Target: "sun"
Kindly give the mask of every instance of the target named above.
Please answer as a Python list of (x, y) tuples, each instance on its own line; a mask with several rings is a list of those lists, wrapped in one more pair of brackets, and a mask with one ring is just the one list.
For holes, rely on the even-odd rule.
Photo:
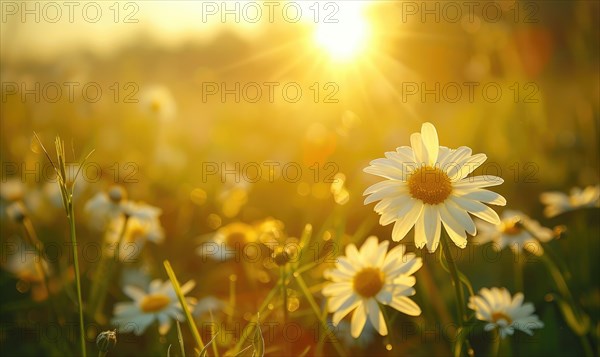
[(363, 14), (363, 7), (359, 6), (344, 6), (343, 10), (335, 20), (336, 22), (324, 22), (317, 24), (314, 34), (314, 39), (317, 46), (323, 51), (328, 54), (331, 59), (337, 62), (343, 62), (354, 59), (367, 49), (369, 34), (369, 24)]

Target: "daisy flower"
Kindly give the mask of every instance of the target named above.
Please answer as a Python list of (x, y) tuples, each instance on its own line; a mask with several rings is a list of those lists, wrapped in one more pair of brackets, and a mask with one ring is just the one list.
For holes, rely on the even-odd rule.
[[(114, 312), (114, 316), (111, 323), (117, 327), (119, 331), (124, 333), (131, 332), (139, 336), (156, 320), (159, 324), (159, 332), (162, 336), (169, 331), (173, 318), (184, 322), (184, 316), (182, 310), (171, 281), (167, 281), (163, 282), (159, 279), (155, 279), (150, 283), (147, 292), (134, 285), (126, 285), (123, 290), (125, 294), (135, 301), (131, 302), (120, 302), (115, 305)], [(191, 291), (195, 285), (195, 281), (191, 280), (181, 286), (182, 293), (185, 295)], [(195, 304), (195, 298), (186, 297), (187, 303), (191, 305)]]
[(47, 274), (50, 270), (50, 266), (47, 260), (36, 254), (31, 254), (36, 251), (32, 246), (19, 239), (10, 238), (3, 243), (4, 257), (0, 263), (4, 269), (13, 274), (18, 280), (17, 288), (21, 293), (31, 289), (32, 297), (34, 301), (44, 301), (48, 296), (48, 292), (44, 275), (44, 270)]
[(153, 85), (144, 90), (141, 94), (140, 101), (141, 108), (143, 112), (163, 122), (168, 122), (173, 120), (177, 113), (177, 106), (174, 98), (169, 89), (160, 85)]
[(327, 305), (328, 311), (333, 313), (332, 321), (335, 327), (350, 311), (354, 310), (351, 321), (351, 334), (355, 339), (360, 335), (368, 319), (373, 327), (382, 335), (388, 335), (387, 327), (378, 303), (389, 306), (408, 315), (415, 316), (420, 315), (421, 311), (418, 305), (407, 297), (415, 294), (414, 286), (416, 279), (412, 276), (422, 265), (422, 260), (413, 254), (405, 254), (405, 247), (401, 244), (388, 251), (389, 241), (379, 243), (377, 237), (370, 236), (359, 250), (352, 243), (346, 247), (346, 255), (338, 258), (335, 269), (330, 270), (325, 272), (325, 277), (333, 281), (323, 288), (322, 293), (328, 298)]
[(252, 244), (257, 242), (258, 234), (254, 226), (240, 222), (234, 222), (220, 228), (212, 237), (210, 241), (203, 244), (198, 248), (197, 252), (200, 256), (207, 257), (220, 261), (226, 260), (230, 258), (234, 258), (238, 259), (240, 255), (248, 244)]
[(513, 298), (506, 288), (494, 288), (489, 289), (485, 288), (481, 289), (478, 295), (470, 297), (468, 307), (475, 311), (477, 319), (489, 322), (485, 325), (484, 330), (489, 331), (498, 328), (501, 337), (504, 338), (508, 335), (513, 335), (515, 329), (520, 330), (530, 335), (533, 335), (533, 329), (538, 329), (544, 326), (543, 322), (539, 320), (537, 315), (533, 314), (534, 310), (534, 306), (530, 302), (523, 304), (524, 297), (522, 293), (517, 293)]
[(103, 229), (108, 221), (119, 216), (123, 210), (123, 204), (127, 199), (127, 191), (121, 186), (116, 185), (109, 188), (108, 192), (99, 192), (90, 199), (84, 206), (84, 210), (90, 217), (92, 222), (98, 223), (98, 228)]
[[(159, 219), (156, 217), (146, 219), (142, 219), (136, 216), (133, 216), (128, 219), (122, 241), (119, 246), (119, 260), (126, 262), (130, 262), (138, 257), (146, 241), (151, 241), (158, 244), (164, 242), (165, 235)], [(110, 257), (114, 256), (114, 250), (122, 232), (125, 218), (121, 215), (110, 222), (105, 234), (106, 247), (111, 248), (106, 252)]]
[(494, 225), (478, 220), (476, 223), (479, 232), (474, 241), (480, 244), (484, 244), (491, 241), (496, 251), (499, 251), (508, 246), (517, 255), (523, 248), (534, 254), (539, 255), (543, 254), (543, 249), (539, 242), (549, 242), (554, 236), (554, 232), (550, 229), (542, 226), (536, 221), (519, 211), (507, 210), (503, 212), (500, 224)]
[(471, 149), (463, 146), (455, 149), (439, 146), (438, 137), (435, 127), (429, 123), (423, 123), (421, 133), (413, 133), (410, 138), (411, 147), (404, 146), (398, 148), (393, 152), (385, 152), (385, 158), (375, 159), (363, 171), (388, 179), (370, 186), (363, 194), (369, 196), (364, 200), (365, 204), (380, 201), (374, 208), (377, 213), (381, 215), (380, 224), (385, 225), (395, 222), (391, 237), (395, 242), (403, 239), (411, 228), (415, 227), (415, 245), (419, 248), (426, 246), (429, 252), (434, 252), (438, 248), (442, 223), (451, 240), (460, 248), (465, 248), (467, 244), (467, 234), (476, 235), (476, 227), (468, 212), (493, 224), (500, 224), (500, 219), (496, 212), (484, 204), (505, 205), (506, 201), (503, 196), (483, 188), (502, 184), (504, 179), (494, 176), (484, 176), (466, 177), (487, 159), (485, 154), (472, 154)]
[(546, 206), (544, 210), (545, 216), (550, 218), (566, 212), (581, 208), (592, 207), (600, 207), (600, 185), (589, 186), (584, 189), (583, 190), (577, 187), (572, 188), (569, 195), (558, 191), (554, 191), (542, 193), (540, 197), (541, 202)]

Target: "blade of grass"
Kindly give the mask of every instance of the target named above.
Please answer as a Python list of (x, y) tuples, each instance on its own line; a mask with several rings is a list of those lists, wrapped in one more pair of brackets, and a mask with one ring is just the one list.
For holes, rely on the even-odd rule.
[(168, 276), (172, 283), (176, 294), (178, 298), (187, 320), (189, 326), (196, 343), (201, 350), (203, 350), (205, 346), (199, 333), (183, 294), (179, 283), (169, 261), (164, 259), (163, 264)]

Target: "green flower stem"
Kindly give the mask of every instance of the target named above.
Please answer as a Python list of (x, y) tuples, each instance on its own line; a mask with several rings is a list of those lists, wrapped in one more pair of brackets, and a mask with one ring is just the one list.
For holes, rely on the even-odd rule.
[(89, 312), (94, 319), (103, 306), (106, 298), (109, 283), (111, 280), (114, 273), (115, 267), (120, 258), (120, 247), (123, 241), (125, 234), (129, 217), (125, 215), (124, 220), (114, 252), (114, 255), (110, 256), (106, 255), (102, 251), (101, 259), (95, 272), (94, 277), (95, 284), (92, 284), (90, 291), (90, 297)]
[(590, 320), (589, 316), (579, 308), (569, 288), (565, 278), (556, 264), (548, 254), (543, 254), (540, 258), (545, 264), (550, 274), (553, 279), (558, 290), (564, 299), (564, 303), (559, 301), (559, 306), (567, 323), (574, 333), (579, 336), (582, 347), (584, 349), (586, 356), (593, 356), (593, 350), (589, 340), (586, 336), (589, 330)]
[(466, 321), (466, 315), (464, 307), (465, 303), (464, 291), (461, 285), (459, 276), (459, 272), (455, 262), (451, 254), (448, 242), (448, 238), (444, 233), (441, 239), (441, 244), (443, 249), (443, 253), (446, 260), (448, 264), (448, 267), (452, 281), (452, 285), (454, 286), (457, 300), (457, 311), (459, 326), (463, 327), (463, 321)]
[(520, 255), (515, 255), (516, 260), (514, 269), (515, 279), (515, 290), (518, 292), (523, 292), (524, 290), (523, 271), (524, 267), (523, 265), (523, 261)]
[(301, 275), (296, 272), (293, 275), (306, 298), (313, 311), (332, 342), (334, 347), (339, 355), (342, 356), (346, 355), (334, 334), (330, 330), (329, 326), (326, 321), (326, 319), (322, 318), (323, 314), (321, 313), (320, 309), (317, 304), (309, 290), (304, 280)]
[[(254, 322), (259, 323), (258, 316), (263, 316), (263, 318), (267, 316), (270, 311), (264, 312), (270, 302), (275, 297), (277, 293), (280, 289), (279, 285), (277, 283), (271, 290), (263, 301), (258, 311), (256, 321)], [(235, 355), (239, 354), (242, 345), (247, 339), (251, 333), (254, 333), (254, 328), (250, 329), (244, 328), (242, 332), (242, 335), (238, 341), (236, 345), (231, 352), (234, 356)]]
[(107, 354), (107, 352), (99, 351), (98, 356), (99, 357), (105, 357)]
[(80, 272), (78, 254), (75, 223), (74, 208), (72, 202), (72, 195), (70, 195), (68, 203), (68, 217), (70, 228), (70, 233), (73, 255), (77, 296), (78, 301), (79, 323), (81, 351), (83, 357), (86, 357), (85, 330), (84, 325), (83, 305), (81, 289)]
[[(459, 328), (461, 331), (467, 318), (465, 310), (465, 302), (464, 291), (461, 284), (460, 274), (455, 262), (451, 254), (448, 242), (449, 238), (446, 233), (442, 233), (441, 242), (444, 256), (448, 264), (448, 268), (450, 272), (452, 283), (455, 289), (457, 310), (457, 315)], [(456, 357), (460, 356), (461, 346), (455, 346), (455, 355)], [(458, 339), (456, 344), (463, 344)], [(467, 344), (469, 339), (464, 339)]]
[(200, 334), (197, 328), (194, 320), (192, 316), (179, 283), (173, 270), (168, 260), (164, 260), (163, 263), (168, 276), (171, 281), (185, 316), (195, 341), (201, 351), (205, 346), (203, 342)]
[[(283, 314), (284, 326), (286, 326), (288, 322), (288, 302), (287, 293), (286, 278), (286, 274), (285, 269), (286, 265), (280, 266), (280, 282), (281, 290), (282, 304)], [(284, 347), (285, 355), (290, 355), (290, 348), (289, 343), (284, 343)]]

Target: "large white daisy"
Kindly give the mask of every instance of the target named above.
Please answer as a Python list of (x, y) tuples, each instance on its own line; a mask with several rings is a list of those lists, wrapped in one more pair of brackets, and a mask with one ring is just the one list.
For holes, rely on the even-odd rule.
[(435, 252), (439, 243), (442, 223), (453, 242), (462, 249), (467, 245), (467, 234), (476, 235), (476, 227), (468, 212), (493, 224), (500, 224), (500, 219), (496, 212), (484, 204), (505, 205), (506, 201), (503, 196), (483, 188), (503, 184), (503, 178), (489, 175), (466, 177), (488, 159), (485, 154), (473, 154), (470, 148), (463, 146), (453, 150), (439, 145), (437, 131), (431, 123), (423, 123), (421, 133), (413, 133), (410, 138), (411, 147), (405, 146), (397, 148), (395, 152), (385, 152), (385, 158), (373, 160), (364, 171), (387, 179), (371, 186), (365, 190), (365, 205), (379, 200), (374, 210), (381, 215), (379, 224), (386, 225), (395, 222), (391, 238), (396, 241), (403, 239), (411, 228), (415, 226), (415, 244), (419, 249), (426, 245), (429, 252)]
[(539, 320), (537, 315), (533, 314), (534, 310), (534, 306), (530, 302), (523, 304), (524, 297), (522, 293), (517, 293), (513, 298), (506, 288), (494, 288), (489, 289), (485, 288), (481, 289), (478, 295), (470, 297), (468, 306), (475, 311), (477, 319), (488, 322), (484, 328), (488, 332), (498, 327), (502, 339), (508, 335), (513, 335), (515, 329), (520, 330), (530, 335), (533, 335), (533, 329), (538, 329), (544, 326), (543, 322)]
[(539, 242), (549, 242), (555, 235), (551, 229), (541, 226), (537, 221), (530, 218), (519, 211), (507, 210), (502, 213), (502, 221), (496, 225), (491, 224), (479, 220), (475, 222), (479, 231), (474, 241), (480, 244), (484, 244), (491, 241), (495, 250), (499, 251), (509, 246), (516, 255), (524, 249), (536, 255), (543, 255), (543, 249)]
[[(111, 320), (112, 324), (118, 327), (119, 332), (132, 332), (137, 335), (141, 335), (156, 319), (159, 323), (159, 333), (163, 335), (169, 331), (173, 318), (184, 322), (184, 318), (180, 303), (177, 297), (172, 284), (169, 280), (163, 282), (159, 279), (155, 279), (149, 285), (147, 292), (138, 287), (133, 285), (126, 285), (123, 290), (125, 294), (135, 301), (131, 302), (120, 302), (115, 305), (113, 319)], [(181, 286), (182, 293), (185, 295), (191, 291), (195, 285), (195, 281), (191, 280)], [(192, 308), (196, 301), (194, 298), (186, 297), (187, 302)]]
[(412, 276), (422, 265), (422, 260), (411, 253), (405, 255), (405, 245), (399, 245), (388, 251), (389, 241), (378, 242), (377, 238), (373, 236), (368, 238), (359, 251), (353, 243), (346, 247), (346, 255), (338, 258), (335, 269), (326, 271), (325, 277), (333, 281), (322, 289), (322, 293), (328, 298), (327, 305), (328, 311), (333, 313), (332, 321), (335, 327), (350, 311), (354, 310), (351, 322), (351, 334), (355, 339), (360, 335), (368, 319), (373, 327), (382, 335), (387, 335), (388, 330), (378, 303), (384, 304), (404, 313), (413, 316), (420, 316), (421, 310), (418, 305), (407, 297), (415, 294), (414, 286), (416, 279)]

